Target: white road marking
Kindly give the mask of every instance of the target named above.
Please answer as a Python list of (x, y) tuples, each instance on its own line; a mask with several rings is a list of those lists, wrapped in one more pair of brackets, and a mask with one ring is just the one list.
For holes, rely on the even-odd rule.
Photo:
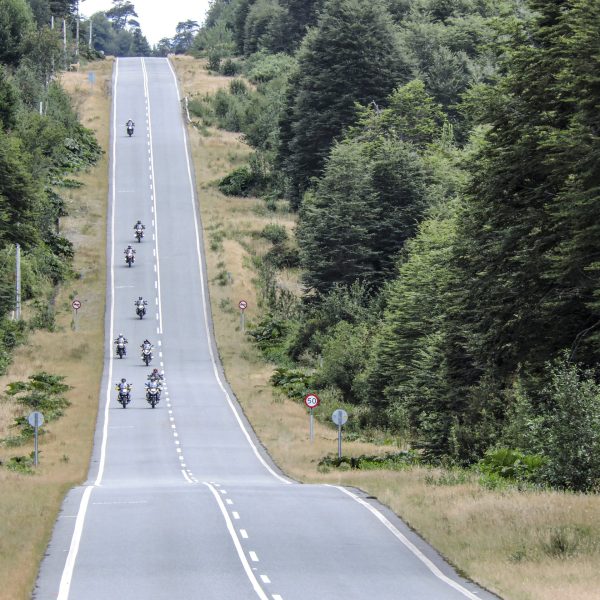
[(229, 505), (233, 505), (234, 503), (232, 499), (228, 498), (227, 497), (226, 502)]
[(252, 561), (255, 562), (259, 562), (259, 559), (255, 551), (249, 551), (249, 555)]
[[(278, 480), (285, 484), (291, 484), (292, 482), (275, 472), (265, 460), (258, 450), (242, 421), (235, 406), (234, 405), (229, 394), (220, 378), (211, 342), (211, 329), (209, 324), (206, 299), (208, 295), (202, 267), (203, 264), (201, 252), (196, 200), (187, 141), (187, 134), (185, 125), (182, 118), (181, 123), (182, 129), (186, 161), (191, 204), (194, 217), (194, 221), (196, 242), (197, 264), (200, 277), (202, 292), (202, 301), (205, 329), (207, 333), (206, 338), (214, 374), (217, 381), (242, 431), (254, 453), (260, 462), (269, 473)], [(170, 61), (166, 59), (175, 83), (178, 101), (181, 102), (181, 98), (177, 78)]]
[(262, 581), (266, 584), (272, 583), (271, 582), (268, 576), (263, 574), (261, 575), (260, 576)]
[(328, 487), (332, 487), (339, 490), (369, 510), (398, 540), (411, 552), (438, 578), (471, 600), (479, 600), (478, 596), (468, 590), (458, 583), (442, 573), (438, 567), (427, 557), (386, 518), (381, 512), (364, 500), (348, 490), (342, 487), (333, 485), (325, 484)]
[(273, 594), (272, 597), (273, 600), (283, 600), (282, 596), (281, 596), (278, 594)]
[(251, 583), (255, 592), (261, 600), (268, 600), (268, 596), (262, 588), (252, 570), (243, 550), (241, 543), (238, 537), (222, 500), (214, 486), (206, 482), (203, 483), (210, 489), (218, 504), (226, 524), (229, 533), (235, 546), (239, 558), (245, 571), (247, 576)]
[(188, 483), (193, 484), (194, 482), (190, 478), (184, 469), (181, 469), (181, 472)]
[(149, 502), (146, 500), (139, 500), (137, 501), (120, 501), (98, 502), (94, 502), (91, 504), (96, 505), (118, 505), (127, 504), (125, 505), (134, 504), (145, 504)]
[[(180, 455), (178, 456), (180, 457), (178, 457), (180, 461), (183, 461), (184, 459), (184, 457)], [(186, 465), (181, 465), (184, 466)]]
[(240, 518), (240, 516), (238, 512), (234, 511), (232, 511), (232, 515), (235, 520), (239, 520)]
[(248, 534), (246, 530), (244, 529), (240, 529), (240, 534), (242, 538), (247, 539), (248, 539)]
[(221, 494), (225, 494), (223, 495), (227, 494), (227, 491), (225, 489), (220, 489), (222, 490), (219, 490)]
[[(155, 189), (154, 161), (153, 150), (151, 106), (148, 83), (148, 79), (144, 57), (141, 60), (143, 75), (145, 95), (147, 104), (148, 129), (150, 149), (150, 166), (151, 180)], [(157, 276), (158, 286), (159, 310), (159, 333), (162, 333), (163, 328), (162, 315), (162, 306), (160, 284), (160, 268), (159, 247), (158, 224), (158, 217), (156, 207), (156, 194), (153, 190), (152, 196), (153, 206), (152, 206), (155, 217), (155, 222), (153, 222), (156, 237), (155, 240)]]

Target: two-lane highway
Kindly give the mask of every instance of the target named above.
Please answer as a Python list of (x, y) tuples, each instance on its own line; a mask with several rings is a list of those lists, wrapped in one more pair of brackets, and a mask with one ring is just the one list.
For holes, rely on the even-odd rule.
[[(87, 484), (68, 493), (39, 575), (34, 597), (38, 599), (232, 599), (255, 598), (279, 600), (342, 599), (436, 599), (493, 598), (457, 575), (438, 555), (385, 509), (361, 493), (332, 486), (300, 485), (283, 476), (262, 450), (223, 378), (211, 334), (201, 235), (192, 172), (175, 75), (167, 59), (118, 59), (113, 77), (113, 105), (109, 202), (106, 361), (93, 457)], [(165, 390), (161, 403), (153, 411), (144, 400), (144, 382), (153, 365), (165, 371)], [(131, 404), (123, 410), (117, 402), (113, 384), (123, 376), (134, 384)], [(155, 362), (147, 369), (140, 359), (139, 346), (145, 337), (155, 345)], [(115, 358), (113, 340), (121, 332), (130, 340), (126, 359)], [(148, 314), (141, 322), (135, 315), (134, 300), (141, 295), (148, 301)], [(137, 249), (134, 267), (127, 268), (122, 252), (129, 242)], [(133, 226), (138, 218), (146, 225), (145, 240), (134, 243)], [(124, 128), (128, 117), (136, 122), (135, 135), (129, 139)]]

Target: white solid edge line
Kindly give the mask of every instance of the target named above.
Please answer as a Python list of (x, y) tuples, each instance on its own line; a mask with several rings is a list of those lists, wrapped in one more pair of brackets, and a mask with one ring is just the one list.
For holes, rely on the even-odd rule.
[(181, 469), (183, 476), (186, 480), (188, 483), (192, 484), (194, 483), (190, 478), (184, 469)]
[(209, 488), (216, 500), (226, 523), (227, 528), (234, 544), (240, 560), (248, 578), (258, 596), (263, 600), (268, 600), (268, 596), (261, 587), (252, 570), (244, 552), (241, 544), (234, 527), (220, 496), (214, 486), (206, 482), (202, 483)]
[(71, 582), (84, 524), (85, 517), (90, 498), (93, 485), (88, 485), (84, 491), (80, 504), (77, 516), (69, 550), (64, 569), (62, 574), (57, 600), (66, 600), (69, 595)]
[[(202, 269), (202, 258), (200, 244), (199, 228), (196, 210), (196, 202), (189, 155), (188, 152), (187, 135), (185, 125), (182, 120), (182, 127), (184, 142), (189, 186), (194, 218), (195, 233), (196, 239), (196, 249), (198, 261), (198, 268), (200, 276), (201, 286), (203, 292), (202, 303), (205, 327), (207, 334), (207, 342), (214, 374), (217, 381), (241, 429), (258, 460), (273, 477), (285, 484), (292, 484), (293, 482), (277, 474), (264, 459), (258, 450), (242, 421), (219, 375), (216, 363), (210, 338), (210, 329), (208, 319), (206, 299), (208, 293), (206, 286)], [(170, 61), (167, 57), (166, 59), (174, 79), (176, 88), (178, 101), (180, 101), (180, 96), (177, 78)]]
[[(68, 600), (75, 563), (78, 552), (87, 509), (93, 487), (101, 485), (105, 463), (109, 421), (109, 409), (113, 364), (112, 343), (109, 348), (109, 355), (108, 376), (104, 410), (104, 419), (100, 452), (100, 457), (97, 475), (94, 484), (86, 487), (81, 499), (69, 550), (61, 578), (57, 600)], [(116, 122), (117, 92), (119, 58), (115, 62), (115, 69), (113, 99), (113, 145), (111, 177), (112, 181), (111, 206), (111, 227), (110, 290), (109, 342), (112, 342), (114, 323), (114, 250), (115, 242), (114, 238), (116, 191), (116, 139), (117, 135)]]
[(156, 254), (155, 270), (157, 275), (157, 286), (159, 322), (159, 335), (163, 333), (162, 303), (160, 279), (160, 266), (159, 247), (158, 224), (158, 217), (156, 197), (156, 188), (154, 164), (151, 112), (151, 107), (147, 73), (144, 57), (141, 60), (143, 74), (144, 90), (146, 96), (147, 106), (147, 112), (150, 153), (150, 177), (152, 184), (152, 207), (155, 218), (153, 221), (154, 229), (154, 238)]
[(341, 491), (366, 508), (411, 552), (438, 578), (471, 600), (481, 600), (478, 596), (465, 588), (457, 582), (447, 576), (428, 558), (405, 536), (379, 511), (367, 502), (353, 493), (343, 487), (329, 484), (323, 484), (328, 487), (332, 487)]

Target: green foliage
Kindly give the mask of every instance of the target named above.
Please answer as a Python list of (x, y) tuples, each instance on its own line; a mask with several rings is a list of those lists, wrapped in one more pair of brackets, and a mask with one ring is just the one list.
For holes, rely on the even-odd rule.
[(312, 390), (313, 380), (311, 374), (302, 369), (292, 369), (284, 367), (277, 367), (270, 380), (273, 385), (280, 390), (290, 398), (295, 399), (301, 399)]
[(33, 469), (34, 463), (33, 453), (29, 456), (19, 456), (11, 457), (6, 464), (7, 468), (12, 471), (20, 474), (33, 475), (35, 470)]
[(219, 190), (224, 194), (230, 196), (240, 196), (247, 197), (255, 194), (260, 188), (263, 182), (260, 176), (247, 167), (243, 166), (236, 169), (219, 181)]
[(3, 0), (0, 3), (0, 63), (11, 65), (16, 65), (22, 57), (25, 43), (29, 35), (34, 29), (34, 21), (32, 12), (26, 0)]
[(405, 241), (412, 233), (427, 203), (424, 172), (418, 156), (404, 143), (384, 140), (378, 143), (352, 141), (336, 145), (333, 149), (314, 193), (306, 193), (300, 216), (298, 236), (302, 241), (302, 263), (305, 269), (304, 281), (308, 287), (321, 293), (328, 292), (336, 283), (347, 285), (359, 280), (378, 288), (394, 271), (394, 264)]
[(281, 124), (281, 144), (279, 150), (279, 160), (290, 182), (290, 198), (294, 206), (298, 207), (303, 194), (309, 186), (310, 178), (320, 173), (333, 142), (354, 119), (356, 102), (367, 104), (375, 100), (379, 105), (398, 83), (408, 79), (408, 70), (403, 68), (393, 25), (384, 4), (379, 0), (331, 0), (326, 3), (316, 27), (308, 32), (298, 54), (298, 69), (290, 84)]
[(419, 464), (419, 455), (412, 451), (403, 451), (392, 453), (386, 453), (382, 455), (361, 455), (354, 457), (345, 456), (339, 457), (335, 454), (330, 454), (322, 458), (318, 464), (318, 468), (322, 471), (326, 468), (347, 468), (365, 470), (402, 470)]
[(247, 59), (245, 70), (250, 81), (256, 84), (265, 83), (287, 75), (295, 68), (296, 62), (294, 58), (284, 53), (271, 54), (264, 52), (256, 52)]
[(260, 233), (260, 236), (274, 244), (282, 244), (288, 240), (288, 235), (287, 230), (284, 226), (274, 223), (268, 223), (263, 229)]
[(71, 387), (64, 383), (65, 376), (54, 375), (44, 372), (39, 372), (30, 376), (27, 381), (19, 381), (8, 384), (6, 394), (18, 404), (30, 410), (37, 410), (43, 413), (46, 421), (52, 421), (63, 415), (65, 410), (71, 403), (63, 396)]
[(544, 467), (546, 460), (542, 455), (531, 455), (525, 454), (517, 450), (506, 448), (500, 448), (486, 452), (485, 457), (478, 462), (477, 467), (480, 472), (487, 475), (496, 475), (506, 479), (511, 479), (529, 481), (539, 478), (540, 471)]
[(368, 357), (364, 349), (369, 347), (371, 334), (370, 329), (365, 323), (353, 324), (346, 321), (341, 321), (329, 329), (324, 339), (322, 347), (322, 366), (315, 375), (315, 385), (319, 388), (334, 384), (342, 393), (345, 402), (363, 402), (364, 398), (361, 393), (362, 389), (357, 383), (357, 377), (364, 371)]
[(234, 76), (238, 75), (241, 71), (241, 67), (238, 62), (231, 59), (232, 58), (227, 58), (220, 66), (220, 74), (227, 76)]

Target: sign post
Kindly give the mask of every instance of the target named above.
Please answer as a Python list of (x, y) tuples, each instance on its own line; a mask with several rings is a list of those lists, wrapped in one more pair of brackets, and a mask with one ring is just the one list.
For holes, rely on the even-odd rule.
[(320, 400), (316, 394), (309, 394), (305, 396), (304, 401), (306, 405), (310, 410), (310, 421), (309, 425), (310, 441), (312, 442), (314, 438), (314, 420), (313, 409), (317, 407), (320, 403)]
[(74, 311), (74, 329), (77, 330), (78, 324), (78, 311), (81, 307), (81, 302), (76, 299), (72, 301), (72, 307)]
[(245, 309), (246, 309), (248, 305), (246, 301), (244, 300), (240, 300), (239, 305), (238, 305), (240, 309), (240, 318), (241, 330), (243, 334), (245, 331)]
[(346, 423), (348, 419), (348, 415), (346, 411), (342, 409), (338, 409), (333, 412), (332, 417), (333, 422), (338, 426), (338, 458), (342, 458), (342, 437), (341, 433), (342, 429), (342, 425)]
[(37, 411), (29, 413), (28, 420), (29, 424), (34, 428), (34, 466), (38, 466), (38, 430), (40, 426), (44, 423), (44, 419), (43, 414)]

